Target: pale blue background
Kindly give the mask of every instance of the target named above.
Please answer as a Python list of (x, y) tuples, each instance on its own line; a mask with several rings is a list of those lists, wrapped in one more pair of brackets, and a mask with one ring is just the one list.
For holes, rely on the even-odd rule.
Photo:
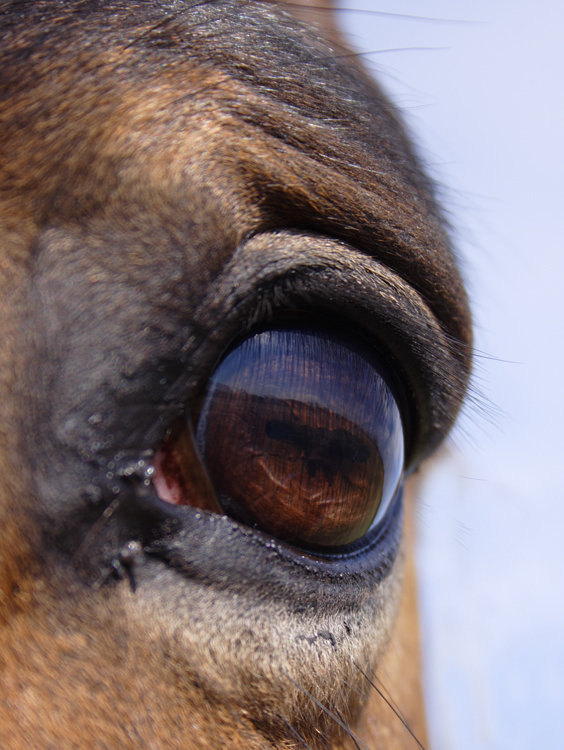
[(471, 294), (477, 329), (477, 355), (473, 399), (439, 466), (432, 467), (423, 489), (419, 513), (421, 589), (431, 746), (436, 750), (559, 750), (564, 747), (564, 494), (562, 487), (564, 404), (563, 386), (564, 294), (562, 247), (564, 240), (564, 3), (556, 0), (474, 0), (470, 2), (431, 0), (347, 0), (342, 7), (443, 19), (435, 21), (383, 16), (361, 12), (342, 12), (342, 21), (357, 47), (373, 52), (367, 58), (406, 115), (433, 175), (444, 185), (444, 201), (457, 231), (456, 239)]

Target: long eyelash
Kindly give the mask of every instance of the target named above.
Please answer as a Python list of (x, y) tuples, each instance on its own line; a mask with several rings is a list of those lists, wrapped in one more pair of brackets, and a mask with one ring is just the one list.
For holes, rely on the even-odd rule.
[[(427, 750), (416, 735), (394, 701), (388, 696), (384, 692), (383, 688), (378, 687), (373, 680), (369, 678), (365, 671), (357, 664), (353, 664), (368, 682), (370, 686), (374, 689), (403, 725), (421, 750)], [(378, 682), (378, 678), (375, 675), (374, 679)]]
[(343, 14), (353, 14), (419, 22), (464, 25), (475, 25), (476, 22), (463, 19), (455, 19), (440, 17), (421, 16), (360, 8), (348, 8), (337, 5), (317, 6), (312, 6), (306, 3), (292, 2), (279, 2), (279, 5), (290, 8), (310, 8), (316, 11), (332, 14), (336, 13)]
[(359, 51), (353, 51), (341, 54), (332, 55), (331, 59), (342, 60), (354, 58), (368, 58), (376, 55), (400, 52), (418, 52), (441, 51), (447, 51), (448, 47), (427, 47), (414, 46), (410, 47), (382, 48), (373, 50)]

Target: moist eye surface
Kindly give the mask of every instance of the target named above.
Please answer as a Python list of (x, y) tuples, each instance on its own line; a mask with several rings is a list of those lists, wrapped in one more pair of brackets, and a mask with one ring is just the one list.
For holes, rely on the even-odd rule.
[(342, 546), (359, 539), (383, 516), (400, 481), (403, 465), (404, 439), (399, 409), (390, 389), (373, 359), (364, 348), (331, 333), (282, 327), (254, 334), (235, 347), (221, 362), (211, 379), (196, 431), (196, 441), (221, 506), (230, 515), (273, 536), (306, 548)]

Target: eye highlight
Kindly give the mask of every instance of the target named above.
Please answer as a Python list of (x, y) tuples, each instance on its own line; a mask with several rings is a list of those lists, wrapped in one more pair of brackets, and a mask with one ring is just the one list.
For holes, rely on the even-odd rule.
[(359, 539), (383, 516), (397, 489), (403, 469), (404, 438), (399, 410), (390, 389), (367, 350), (336, 335), (307, 329), (281, 328), (256, 333), (239, 344), (222, 360), (211, 379), (196, 431), (196, 442), (222, 509), (236, 519), (286, 541), (307, 548), (325, 548), (346, 545)]

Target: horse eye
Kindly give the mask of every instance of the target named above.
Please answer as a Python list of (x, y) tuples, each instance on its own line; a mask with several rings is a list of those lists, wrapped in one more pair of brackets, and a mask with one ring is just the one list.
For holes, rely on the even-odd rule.
[(330, 333), (291, 328), (267, 330), (251, 336), (230, 351), (212, 375), (197, 427), (195, 439), (220, 505), (227, 514), (282, 540), (307, 548), (343, 546), (360, 538), (382, 518), (396, 491), (403, 469), (404, 439), (399, 409), (390, 389), (368, 351)]

